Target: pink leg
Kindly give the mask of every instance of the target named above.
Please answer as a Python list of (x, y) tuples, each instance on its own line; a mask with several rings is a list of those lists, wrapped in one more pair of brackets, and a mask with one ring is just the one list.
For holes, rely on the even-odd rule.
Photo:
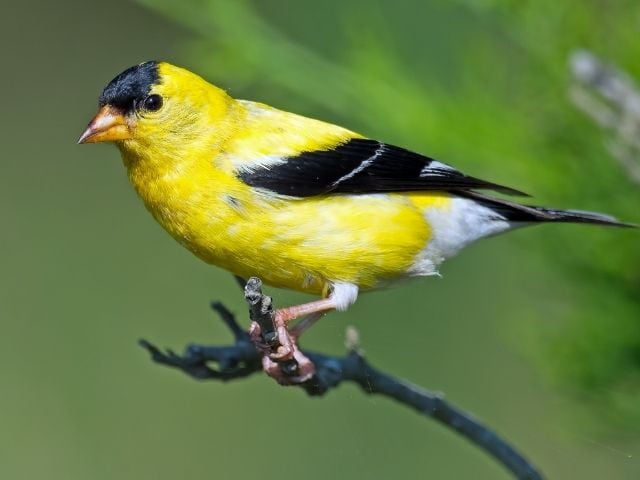
[(335, 304), (331, 298), (327, 298), (321, 300), (284, 308), (276, 310), (274, 322), (280, 345), (277, 352), (270, 354), (271, 360), (287, 360), (293, 358), (296, 348), (295, 340), (289, 332), (287, 327), (290, 321), (294, 320), (303, 316), (309, 316), (319, 314), (323, 314), (335, 308)]
[(307, 303), (284, 308), (276, 310), (276, 319), (279, 315), (283, 321), (288, 324), (292, 320), (308, 315), (316, 313), (324, 313), (335, 308), (335, 304), (332, 298), (327, 298)]
[(327, 313), (323, 312), (315, 312), (304, 317), (293, 327), (289, 329), (290, 335), (296, 339), (297, 339), (307, 330), (311, 327), (321, 318)]

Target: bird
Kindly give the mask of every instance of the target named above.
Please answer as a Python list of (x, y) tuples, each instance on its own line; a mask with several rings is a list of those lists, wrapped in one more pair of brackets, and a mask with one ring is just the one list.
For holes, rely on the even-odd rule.
[[(264, 356), (265, 370), (284, 358), (304, 359), (297, 346), (298, 336), (329, 310), (346, 311), (363, 292), (385, 288), (407, 278), (439, 275), (440, 264), (477, 240), (528, 225), (558, 222), (630, 227), (611, 216), (598, 213), (533, 206), (494, 195), (528, 196), (519, 190), (467, 175), (440, 160), (361, 135), (349, 129), (252, 101), (236, 99), (193, 72), (162, 61), (146, 61), (125, 70), (108, 83), (99, 96), (99, 109), (77, 143), (113, 142), (118, 148), (132, 185), (152, 216), (173, 238), (205, 262), (224, 269), (241, 278), (259, 277), (268, 285), (309, 293), (319, 298), (315, 301), (278, 309), (275, 314), (281, 349)], [(309, 366), (299, 379), (309, 378), (314, 369)], [(303, 318), (294, 328), (290, 322)]]

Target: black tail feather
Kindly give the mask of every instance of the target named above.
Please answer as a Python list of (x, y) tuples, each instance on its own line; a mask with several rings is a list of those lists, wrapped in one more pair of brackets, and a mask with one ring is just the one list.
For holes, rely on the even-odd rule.
[(464, 197), (472, 199), (492, 210), (511, 222), (550, 222), (595, 224), (600, 225), (620, 227), (638, 227), (638, 225), (621, 222), (614, 217), (604, 214), (594, 212), (575, 210), (566, 210), (549, 208), (537, 206), (523, 205), (503, 199), (494, 198), (472, 191), (458, 191), (457, 194)]

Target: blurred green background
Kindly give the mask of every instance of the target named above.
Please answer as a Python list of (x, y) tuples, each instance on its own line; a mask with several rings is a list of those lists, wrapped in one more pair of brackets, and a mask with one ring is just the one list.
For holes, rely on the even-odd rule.
[[(307, 399), (301, 391), (281, 388), (263, 376), (230, 384), (200, 383), (152, 364), (135, 342), (141, 337), (178, 348), (190, 341), (217, 343), (229, 341), (228, 334), (208, 310), (208, 300), (221, 299), (246, 322), (243, 300), (230, 275), (197, 261), (162, 232), (135, 197), (113, 146), (77, 147), (75, 141), (94, 112), (101, 87), (124, 68), (147, 59), (165, 59), (197, 71), (239, 96), (337, 122), (372, 136), (430, 154), (473, 174), (532, 192), (541, 203), (605, 211), (638, 223), (640, 192), (605, 148), (606, 135), (569, 103), (568, 55), (576, 48), (587, 47), (640, 79), (640, 4), (630, 1), (537, 0), (273, 1), (160, 0), (96, 2), (28, 0), (2, 4), (0, 37), (3, 45), (0, 186), (1, 237), (0, 320), (0, 479), (33, 479), (348, 478), (508, 479), (508, 475), (482, 452), (446, 429), (386, 400), (367, 396), (348, 385), (322, 399)], [(378, 367), (438, 391), (506, 436), (551, 478), (638, 478), (640, 474), (640, 243), (639, 232), (558, 225), (524, 230), (477, 244), (443, 267), (444, 279), (423, 279), (393, 290), (364, 296), (348, 314), (332, 314), (305, 338), (305, 346), (340, 354), (347, 323), (358, 326), (368, 358)], [(301, 298), (288, 292), (272, 292), (281, 306)], [(390, 335), (389, 321), (407, 335)]]

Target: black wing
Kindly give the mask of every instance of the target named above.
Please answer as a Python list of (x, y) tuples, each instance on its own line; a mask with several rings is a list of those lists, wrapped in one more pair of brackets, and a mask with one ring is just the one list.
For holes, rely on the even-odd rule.
[(305, 152), (297, 156), (288, 158), (284, 163), (243, 171), (238, 174), (239, 178), (247, 184), (255, 187), (267, 189), (280, 194), (299, 197), (306, 197), (334, 193), (362, 193), (416, 191), (487, 189), (514, 195), (526, 195), (520, 191), (465, 175), (453, 168), (427, 157), (402, 148), (389, 145), (374, 140), (354, 138), (332, 149), (317, 151)]

